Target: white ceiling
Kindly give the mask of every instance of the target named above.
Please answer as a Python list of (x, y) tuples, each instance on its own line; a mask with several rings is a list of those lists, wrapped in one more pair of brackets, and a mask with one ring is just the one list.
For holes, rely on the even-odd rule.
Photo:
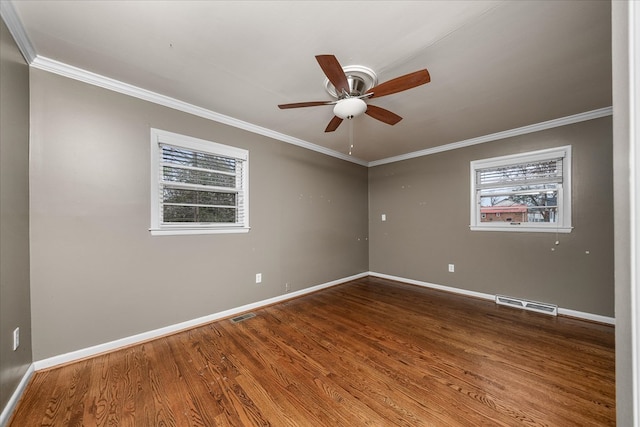
[(430, 84), (370, 101), (405, 118), (393, 127), (364, 116), (353, 119), (354, 160), (374, 161), (610, 106), (611, 102), (611, 6), (609, 1), (138, 1), (13, 1), (13, 6), (37, 54), (265, 128), (342, 153), (349, 152), (349, 124), (345, 121), (335, 133), (323, 133), (333, 115), (331, 106), (281, 110), (276, 105), (284, 103), (331, 100), (324, 88), (324, 75), (313, 56), (320, 54), (334, 54), (343, 66), (360, 65), (374, 69), (380, 82), (427, 67), (431, 75)]

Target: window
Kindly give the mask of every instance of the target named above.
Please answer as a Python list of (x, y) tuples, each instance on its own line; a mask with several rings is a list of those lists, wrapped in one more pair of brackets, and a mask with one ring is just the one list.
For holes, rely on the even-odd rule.
[(471, 162), (471, 213), (470, 230), (477, 230), (547, 232), (571, 233), (571, 146), (557, 148), (474, 161)]
[(248, 154), (246, 150), (155, 129), (151, 129), (151, 225), (150, 230), (153, 235), (231, 233), (247, 232), (249, 228), (248, 215)]

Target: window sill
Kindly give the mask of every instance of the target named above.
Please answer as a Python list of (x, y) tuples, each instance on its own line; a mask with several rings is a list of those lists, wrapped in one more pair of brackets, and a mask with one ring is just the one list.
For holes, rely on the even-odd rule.
[(573, 227), (540, 227), (521, 225), (480, 226), (474, 225), (470, 225), (470, 231), (496, 231), (519, 232), (534, 232), (557, 233), (571, 233)]
[(177, 235), (197, 235), (220, 234), (229, 234), (248, 233), (250, 229), (249, 227), (231, 227), (227, 228), (182, 228), (160, 229), (149, 229), (152, 236)]

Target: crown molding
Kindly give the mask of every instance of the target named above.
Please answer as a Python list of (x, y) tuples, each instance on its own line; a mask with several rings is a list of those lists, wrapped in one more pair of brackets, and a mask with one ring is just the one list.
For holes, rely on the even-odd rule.
[(197, 116), (241, 129), (327, 155), (367, 167), (367, 162), (337, 151), (333, 150), (284, 134), (231, 117), (182, 101), (141, 88), (45, 57), (37, 55), (31, 64), (32, 67), (123, 94)]
[(42, 56), (36, 56), (31, 65), (32, 67), (137, 98), (143, 100), (251, 132), (363, 166), (370, 167), (421, 157), (442, 152), (545, 130), (613, 115), (612, 107), (607, 107), (500, 132), (417, 151), (370, 162), (293, 137), (194, 105), (113, 79)]
[(31, 64), (32, 67), (137, 98), (143, 100), (251, 132), (363, 166), (371, 167), (410, 159), (507, 138), (559, 127), (612, 115), (612, 107), (607, 107), (543, 122), (435, 147), (427, 149), (369, 162), (354, 157), (319, 145), (259, 126), (163, 95), (48, 58), (37, 55)]
[(76, 67), (48, 58), (37, 55), (36, 51), (30, 41), (11, 0), (0, 0), (0, 15), (7, 26), (25, 60), (34, 68), (39, 69), (80, 81), (180, 111), (218, 122), (264, 136), (363, 166), (367, 166), (367, 161), (281, 133), (240, 120), (175, 99)]
[(7, 26), (25, 60), (30, 64), (36, 57), (36, 52), (26, 33), (19, 17), (11, 1), (7, 0), (2, 0), (0, 3), (0, 15)]
[(417, 151), (374, 161), (368, 162), (367, 166), (370, 167), (406, 160), (442, 152), (512, 137), (568, 125), (612, 115), (613, 113), (612, 106), (602, 108), (586, 112), (560, 118), (526, 126), (474, 138)]
[(9, 30), (14, 38), (23, 56), (32, 67), (110, 90), (180, 111), (264, 136), (363, 166), (372, 167), (406, 160), (507, 138), (613, 115), (612, 107), (607, 107), (526, 126), (404, 154), (369, 162), (304, 140), (228, 116), (110, 78), (55, 60), (37, 55), (14, 8), (11, 0), (0, 0), (0, 13)]

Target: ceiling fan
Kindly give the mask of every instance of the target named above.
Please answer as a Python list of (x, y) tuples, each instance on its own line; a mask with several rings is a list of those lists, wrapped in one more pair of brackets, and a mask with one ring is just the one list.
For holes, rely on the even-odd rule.
[(351, 119), (364, 113), (375, 119), (391, 125), (398, 123), (402, 118), (394, 113), (378, 106), (366, 104), (365, 100), (377, 98), (410, 89), (430, 82), (430, 75), (426, 69), (407, 74), (377, 85), (377, 75), (371, 69), (360, 66), (354, 66), (342, 67), (334, 55), (317, 55), (316, 59), (327, 78), (325, 85), (327, 92), (337, 100), (330, 101), (313, 101), (278, 105), (279, 109), (284, 109), (319, 106), (324, 105), (334, 105), (334, 116), (326, 128), (324, 132), (334, 132), (344, 119)]

